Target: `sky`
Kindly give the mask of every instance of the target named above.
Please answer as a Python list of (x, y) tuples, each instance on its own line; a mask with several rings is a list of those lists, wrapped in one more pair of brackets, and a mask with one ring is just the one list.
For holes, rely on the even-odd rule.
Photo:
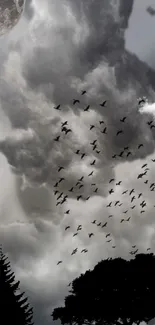
[[(51, 0), (28, 0), (26, 4), (23, 16), (12, 30), (0, 38), (0, 173), (1, 180), (0, 197), (0, 236), (4, 251), (10, 260), (17, 279), (21, 281), (21, 290), (24, 290), (34, 308), (34, 320), (37, 325), (45, 325), (54, 324), (50, 315), (55, 307), (63, 305), (65, 296), (69, 293), (68, 283), (102, 259), (120, 256), (127, 259), (131, 258), (132, 245), (136, 245), (139, 252), (147, 252), (148, 247), (153, 253), (155, 248), (154, 197), (154, 185), (150, 188), (155, 179), (155, 133), (153, 125), (155, 125), (155, 73), (153, 69), (153, 29), (155, 18), (145, 13), (145, 1), (137, 1), (121, 1)], [(62, 124), (68, 120), (67, 128), (72, 130), (67, 135), (62, 129)], [(140, 27), (139, 13), (144, 14), (145, 28)], [(143, 107), (137, 103), (144, 95), (148, 101)], [(68, 196), (64, 203), (56, 205), (62, 192), (61, 198)], [(77, 253), (71, 256), (74, 248), (78, 248)], [(73, 99), (77, 99), (81, 102), (73, 104)], [(99, 105), (105, 100), (107, 101), (104, 107)], [(140, 173), (144, 173), (142, 178), (136, 179)], [(81, 253), (81, 249), (88, 249), (87, 253)], [(81, 90), (87, 90), (85, 94), (81, 96)], [(97, 140), (95, 149), (91, 143)], [(77, 230), (78, 225), (82, 225), (82, 230)], [(60, 110), (53, 108), (60, 104)], [(65, 168), (58, 172), (60, 165)], [(61, 177), (65, 178), (56, 186)], [(88, 111), (83, 110), (90, 104)], [(124, 132), (116, 135), (120, 129)], [(59, 141), (53, 141), (59, 135)], [(97, 224), (91, 224), (95, 218)], [(95, 234), (89, 239), (89, 233)], [(90, 124), (95, 126), (90, 131)], [(76, 184), (83, 175), (83, 180)], [(107, 222), (106, 228), (101, 226)], [(108, 193), (113, 188), (114, 193)], [(109, 232), (111, 237), (105, 237)], [(126, 117), (124, 122), (119, 121)], [(133, 188), (135, 193), (130, 194)], [(83, 196), (77, 201), (79, 195)], [(88, 175), (93, 171), (93, 176)], [(111, 207), (107, 207), (111, 201)], [(83, 153), (87, 154), (82, 158)]]

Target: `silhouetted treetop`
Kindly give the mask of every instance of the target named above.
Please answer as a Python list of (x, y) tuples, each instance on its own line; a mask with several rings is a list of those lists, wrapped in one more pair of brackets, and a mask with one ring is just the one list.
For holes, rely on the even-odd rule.
[(29, 325), (33, 325), (32, 319), (33, 315), (33, 308), (28, 309), (29, 305), (27, 302), (28, 299), (23, 297), (24, 293), (25, 292), (16, 294), (15, 293), (19, 288), (20, 281), (19, 281), (15, 283), (12, 282), (16, 279), (15, 278), (14, 272), (11, 272), (10, 263), (11, 262), (6, 263), (7, 257), (2, 253), (2, 249), (0, 246), (0, 290), (1, 300), (0, 298), (1, 304), (0, 308), (1, 314), (1, 319), (3, 319), (3, 324)]
[(142, 321), (148, 322), (155, 317), (155, 256), (152, 254), (138, 254), (135, 258), (129, 261), (119, 258), (103, 260), (96, 265), (93, 270), (89, 270), (82, 274), (72, 282), (71, 295), (68, 295), (65, 299), (65, 306), (63, 307), (55, 308), (52, 314), (54, 320), (60, 319), (62, 324), (100, 324), (120, 324), (121, 321), (124, 324), (131, 324), (134, 322), (138, 324)]

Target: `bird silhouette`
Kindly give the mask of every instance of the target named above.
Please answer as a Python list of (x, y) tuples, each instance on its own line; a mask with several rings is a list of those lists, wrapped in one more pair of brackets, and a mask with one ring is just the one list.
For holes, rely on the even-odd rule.
[(95, 165), (96, 160), (93, 160), (92, 164), (91, 162), (90, 165)]
[(106, 227), (107, 223), (106, 221), (102, 226), (102, 228)]
[(97, 145), (94, 145), (93, 150), (94, 151), (97, 147)]
[(84, 110), (84, 111), (88, 111), (90, 107), (90, 105), (88, 105)]
[(123, 182), (121, 181), (120, 181), (115, 184), (118, 185), (119, 185)]
[(139, 150), (142, 146), (143, 148), (143, 144), (139, 144), (138, 147)]
[(87, 155), (84, 153), (81, 154), (81, 159), (85, 158), (83, 157)]
[(131, 204), (135, 198), (135, 197), (134, 195), (131, 199)]
[(96, 150), (96, 153), (99, 154), (100, 152), (100, 150)]
[(110, 202), (107, 206), (107, 207), (111, 207), (112, 202)]
[(63, 177), (60, 178), (58, 183), (60, 183), (64, 180), (66, 179)]
[(54, 186), (55, 187), (57, 187), (59, 183), (57, 181)]
[(120, 152), (121, 153), (117, 156), (122, 157), (124, 152), (124, 151)]
[(149, 121), (146, 123), (150, 126), (153, 122), (152, 120), (150, 121)]
[(90, 144), (94, 146), (97, 141), (96, 139), (91, 143)]
[(79, 187), (80, 190), (84, 185), (82, 183)]
[(116, 248), (116, 246), (112, 246), (112, 248)]
[(126, 220), (127, 222), (132, 218), (130, 217), (127, 219)]
[(62, 166), (61, 165), (58, 169), (58, 173), (59, 172), (63, 169), (65, 168)]
[(138, 102), (139, 105), (143, 103), (145, 104), (145, 100), (144, 99), (140, 99)]
[(82, 95), (86, 94), (86, 90), (84, 90), (81, 92), (81, 96)]
[(70, 226), (66, 226), (65, 231), (70, 228)]
[(121, 222), (125, 221), (125, 219), (121, 219), (120, 223), (123, 223)]
[(94, 125), (90, 125), (90, 130), (92, 130), (95, 126)]
[(106, 99), (105, 101), (104, 101), (99, 105), (102, 107), (104, 107), (107, 101)]
[(77, 104), (75, 103), (80, 103), (80, 101), (76, 99), (73, 99), (73, 105)]
[(77, 232), (73, 234), (73, 237), (77, 236), (79, 234)]
[(63, 193), (62, 193), (58, 196), (57, 200), (58, 200), (62, 197)]
[(115, 202), (115, 207), (120, 201), (119, 200)]
[(54, 195), (55, 195), (60, 192), (57, 190), (55, 192), (54, 190)]
[(127, 154), (127, 158), (129, 155), (132, 155), (131, 151), (130, 153), (129, 151)]
[(72, 188), (67, 191), (72, 192), (73, 192), (74, 187), (70, 187)]
[(115, 153), (112, 157), (113, 159), (116, 158), (117, 155)]
[(106, 238), (110, 236), (110, 233), (108, 233), (107, 235), (106, 233)]
[(124, 147), (124, 150), (129, 150), (129, 149), (128, 145), (127, 147)]
[(142, 194), (141, 192), (138, 196), (139, 199), (142, 195)]
[(116, 180), (113, 178), (111, 179), (110, 179), (109, 183), (113, 182), (114, 181)]
[(98, 190), (98, 189), (97, 187), (94, 191), (96, 194)]
[(147, 248), (147, 251), (151, 250), (151, 248)]
[(58, 142), (60, 138), (60, 136), (56, 136), (58, 137), (54, 138), (54, 141)]
[(64, 121), (66, 122), (62, 122), (61, 125), (62, 127), (66, 125), (68, 125), (68, 121)]
[(111, 189), (109, 190), (109, 194), (111, 194), (115, 192), (113, 191), (115, 190)]
[(72, 255), (74, 255), (77, 251), (78, 249), (77, 248), (73, 250), (71, 254)]
[(63, 261), (58, 261), (57, 265), (61, 264), (62, 262)]
[(79, 154), (80, 152), (80, 150), (78, 148), (77, 151), (74, 153)]
[(89, 174), (88, 175), (88, 176), (92, 176), (94, 171), (93, 171)]
[(93, 233), (89, 233), (88, 235), (90, 239), (93, 235), (94, 237), (94, 234)]
[(133, 209), (137, 206), (135, 205), (130, 208)]
[(141, 168), (143, 168), (147, 166), (147, 163), (143, 164)]
[(125, 122), (125, 121), (127, 117), (122, 117), (124, 118), (120, 119), (121, 122)]
[(103, 130), (104, 131), (100, 131), (102, 132), (100, 133), (107, 134), (106, 132), (107, 128), (106, 126)]
[(123, 133), (123, 130), (119, 130), (118, 132), (117, 130), (116, 136), (118, 136), (118, 135)]
[(92, 223), (92, 224), (96, 224), (96, 220), (95, 219)]
[(134, 189), (132, 189), (129, 194), (130, 196), (133, 192), (134, 194)]
[(155, 128), (155, 125), (151, 125), (150, 128), (150, 129)]
[(77, 201), (81, 200), (79, 199), (82, 198), (82, 195), (78, 195), (80, 196), (77, 196)]
[(65, 132), (65, 134), (69, 134), (67, 133), (72, 132), (72, 130), (71, 129), (67, 129)]
[(125, 214), (129, 211), (127, 210), (123, 212)]
[(65, 126), (61, 128), (62, 133), (63, 132), (66, 132), (67, 131), (67, 127)]
[(152, 159), (152, 162), (155, 162), (155, 159)]
[(114, 217), (113, 216), (113, 215), (109, 215), (108, 218)]
[(80, 182), (84, 179), (84, 176), (83, 176), (77, 181), (81, 181)]
[(100, 221), (97, 225), (97, 226), (101, 226), (101, 222)]
[(58, 106), (54, 107), (54, 109), (60, 110), (60, 105), (61, 107), (60, 103)]
[(109, 240), (107, 240), (107, 242), (111, 242), (113, 240), (111, 239)]
[(70, 210), (68, 210), (64, 213), (67, 214), (71, 213), (70, 212)]
[(90, 196), (89, 196), (85, 199), (88, 200), (90, 199)]
[(101, 124), (99, 125), (104, 124), (104, 121), (102, 120), (98, 122)]

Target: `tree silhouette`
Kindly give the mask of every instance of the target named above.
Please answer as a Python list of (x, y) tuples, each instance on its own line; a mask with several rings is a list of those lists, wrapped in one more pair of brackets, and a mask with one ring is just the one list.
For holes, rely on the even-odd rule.
[[(15, 295), (15, 292), (20, 289), (19, 288), (20, 281), (13, 283), (15, 279), (15, 277), (14, 272), (11, 272), (10, 266), (10, 262), (6, 262), (7, 258), (2, 252), (2, 248), (0, 246), (0, 296), (1, 294), (0, 304), (1, 318), (4, 319), (2, 322), (4, 324), (29, 325), (33, 325), (35, 323), (31, 322), (33, 315), (33, 308), (28, 309), (30, 303), (26, 303), (28, 299), (23, 297), (24, 292), (19, 294)], [(23, 298), (22, 300), (20, 299)]]
[(68, 295), (65, 299), (65, 306), (56, 308), (52, 312), (53, 320), (61, 320), (61, 324), (98, 325), (105, 324), (116, 325), (121, 324), (125, 325), (134, 323), (138, 324), (142, 321), (148, 322), (155, 317), (155, 256), (152, 254), (138, 254), (135, 258), (129, 261), (120, 258), (103, 260), (96, 265), (93, 270), (89, 270), (82, 274), (72, 282), (72, 286), (71, 295)]

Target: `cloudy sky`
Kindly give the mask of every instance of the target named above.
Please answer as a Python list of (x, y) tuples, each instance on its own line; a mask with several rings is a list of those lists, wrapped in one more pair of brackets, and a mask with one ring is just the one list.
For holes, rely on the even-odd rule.
[[(27, 0), (24, 14), (18, 23), (11, 31), (0, 38), (0, 152), (0, 175), (1, 179), (0, 198), (0, 236), (4, 251), (10, 259), (17, 278), (21, 281), (21, 289), (25, 291), (34, 308), (34, 320), (36, 325), (48, 325), (53, 323), (51, 314), (54, 307), (61, 305), (68, 290), (68, 283), (85, 270), (93, 267), (100, 259), (119, 256), (129, 259), (133, 244), (141, 252), (146, 252), (149, 247), (154, 253), (155, 247), (154, 200), (155, 172), (155, 131), (153, 125), (155, 125), (155, 83), (154, 60), (155, 48), (153, 31), (155, 26), (155, 18), (146, 13), (146, 2), (141, 0), (134, 1), (128, 0), (96, 0)], [(148, 104), (139, 110), (138, 97), (147, 96)], [(73, 131), (66, 134), (61, 128), (64, 121), (69, 121), (65, 127)], [(73, 99), (77, 99), (81, 102), (73, 105)], [(106, 99), (105, 108), (99, 105)], [(76, 254), (72, 255), (74, 248), (78, 248)], [(81, 96), (81, 90), (87, 90), (85, 94)], [(81, 249), (88, 249), (86, 253), (81, 253)], [(57, 105), (61, 105), (59, 110), (54, 109)], [(124, 132), (115, 136), (120, 129)], [(142, 177), (137, 179), (138, 175), (144, 173)], [(90, 104), (88, 111), (83, 110)], [(53, 140), (60, 135), (59, 141)], [(97, 224), (91, 224), (95, 218)], [(77, 231), (79, 224), (83, 228)], [(95, 234), (89, 239), (89, 233)], [(58, 172), (60, 166), (65, 168)], [(58, 260), (63, 262), (57, 266)], [(108, 193), (112, 188), (114, 193)], [(124, 122), (119, 121), (126, 117)], [(91, 144), (95, 141), (96, 147)], [(154, 2), (148, 1), (148, 5)], [(83, 176), (82, 181), (77, 182)], [(65, 201), (61, 203), (67, 194)], [(91, 125), (95, 126), (90, 130)], [(82, 158), (83, 153), (87, 154)]]

